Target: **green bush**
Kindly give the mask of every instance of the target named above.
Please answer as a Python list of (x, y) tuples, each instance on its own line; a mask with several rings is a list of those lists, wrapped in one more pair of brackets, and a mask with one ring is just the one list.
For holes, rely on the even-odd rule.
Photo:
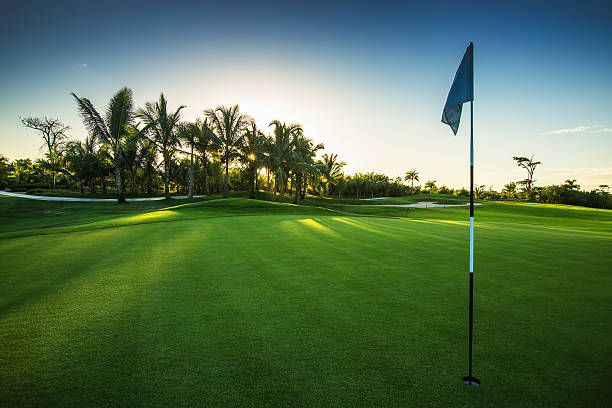
[(48, 183), (42, 182), (32, 182), (34, 183), (26, 182), (18, 182), (13, 180), (9, 180), (6, 187), (12, 191), (26, 191), (28, 192), (32, 190), (48, 190), (49, 186)]

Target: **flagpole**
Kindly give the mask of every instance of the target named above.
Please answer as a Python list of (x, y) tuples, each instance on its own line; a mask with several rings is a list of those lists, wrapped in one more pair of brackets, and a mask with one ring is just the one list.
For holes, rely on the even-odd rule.
[(470, 230), (469, 253), (469, 337), (468, 376), (463, 377), (464, 383), (474, 386), (480, 385), (480, 380), (472, 376), (472, 350), (473, 328), (473, 292), (474, 248), (474, 171), (473, 112), (474, 88), (473, 61), (473, 43), (470, 42), (457, 70), (443, 110), (442, 118), (442, 122), (449, 125), (456, 136), (464, 102), (470, 102), (470, 116), (471, 121), (470, 138)]
[(474, 254), (474, 157), (473, 134), (473, 99), (470, 102), (471, 123), (470, 142), (470, 233), (469, 256), (469, 363), (468, 376), (464, 377), (463, 378), (464, 383), (474, 386), (480, 385), (480, 380), (472, 376), (472, 349), (473, 327), (473, 276)]

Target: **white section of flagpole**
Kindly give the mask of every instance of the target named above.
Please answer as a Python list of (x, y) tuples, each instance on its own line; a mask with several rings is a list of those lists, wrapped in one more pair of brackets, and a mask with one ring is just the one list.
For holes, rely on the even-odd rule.
[(474, 218), (472, 215), (470, 218), (470, 253), (469, 268), (469, 272), (473, 274), (474, 254)]
[(474, 157), (473, 134), (473, 101), (470, 101), (471, 124), (470, 143), (470, 258), (469, 269), (470, 273), (473, 273), (474, 247), (474, 208), (473, 186), (474, 180)]

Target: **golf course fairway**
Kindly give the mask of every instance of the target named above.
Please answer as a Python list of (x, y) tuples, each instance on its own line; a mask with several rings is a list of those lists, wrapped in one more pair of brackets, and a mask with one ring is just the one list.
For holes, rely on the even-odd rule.
[(460, 381), (467, 372), (468, 207), (418, 209), (342, 206), (313, 201), (300, 205), (241, 199), (114, 204), (110, 203), (55, 203), (0, 197), (0, 280), (0, 406), (227, 407), (243, 406), (368, 407), (407, 406), (481, 407), (606, 406), (612, 398), (612, 213), (606, 210), (536, 204), (487, 202), (476, 209), (474, 372), (482, 381), (481, 387), (468, 387)]

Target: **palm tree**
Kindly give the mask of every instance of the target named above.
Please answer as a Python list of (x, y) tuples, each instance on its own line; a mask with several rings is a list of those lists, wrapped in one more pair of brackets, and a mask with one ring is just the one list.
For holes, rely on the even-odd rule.
[(516, 184), (515, 182), (511, 182), (509, 183), (504, 185), (504, 190), (510, 193), (515, 193), (516, 191)]
[(516, 196), (517, 190), (517, 185), (514, 181), (504, 185), (504, 189), (502, 189), (502, 194), (504, 194), (507, 198), (514, 199)]
[(200, 128), (197, 123), (183, 122), (179, 124), (177, 133), (180, 140), (189, 146), (191, 152), (188, 152), (190, 160), (189, 171), (189, 175), (188, 198), (191, 199), (193, 198), (193, 176), (194, 154), (194, 148), (196, 147), (200, 133)]
[(204, 174), (205, 195), (209, 195), (210, 191), (208, 167), (210, 156), (209, 158), (209, 153), (218, 150), (218, 146), (215, 143), (216, 137), (208, 122), (207, 117), (202, 121), (199, 119), (196, 120), (196, 124), (199, 130), (199, 131), (195, 147), (198, 153)]
[(356, 173), (353, 177), (353, 183), (356, 190), (356, 195), (359, 200), (360, 196), (360, 192), (363, 192), (365, 197), (365, 193), (367, 181), (365, 175), (361, 173)]
[[(297, 204), (298, 200), (298, 194), (300, 194), (302, 199), (304, 199), (307, 180), (307, 176), (312, 175), (318, 175), (319, 171), (319, 166), (316, 165), (314, 158), (318, 150), (324, 149), (324, 145), (320, 143), (315, 146), (312, 139), (305, 137), (300, 130), (294, 138), (293, 141), (294, 150), (292, 156), (291, 164), (292, 170), (295, 180), (295, 192), (293, 204)], [(303, 194), (299, 192), (303, 190)], [(301, 189), (303, 185), (304, 190)]]
[(430, 180), (425, 183), (425, 188), (429, 190), (430, 194), (432, 191), (433, 193), (436, 188), (436, 180)]
[(243, 142), (244, 133), (249, 122), (247, 116), (239, 114), (239, 105), (235, 105), (231, 107), (221, 106), (214, 109), (209, 109), (203, 112), (210, 121), (211, 126), (215, 132), (213, 137), (220, 150), (220, 158), (225, 166), (224, 187), (223, 197), (227, 198), (229, 194), (229, 164), (239, 157), (240, 148)]
[(572, 179), (574, 180), (565, 180), (565, 182), (564, 187), (570, 191), (578, 190), (580, 189), (580, 185), (576, 184), (576, 179)]
[(342, 173), (336, 180), (336, 190), (337, 188), (338, 199), (342, 198), (341, 197), (341, 193), (347, 189), (349, 183), (349, 179), (345, 177), (344, 173)]
[(65, 155), (68, 169), (72, 174), (80, 185), (81, 194), (83, 193), (85, 183), (88, 183), (92, 191), (95, 192), (94, 183), (94, 179), (100, 174), (102, 165), (95, 150), (95, 139), (90, 135), (83, 141), (67, 141), (66, 146)]
[(208, 167), (210, 171), (211, 186), (214, 186), (214, 190), (217, 194), (221, 191), (221, 187), (220, 187), (223, 182), (224, 174), (223, 164), (219, 158), (218, 150), (213, 152), (211, 160)]
[(80, 192), (84, 194), (84, 188), (86, 177), (85, 178), (86, 166), (86, 150), (83, 142), (78, 140), (73, 140), (66, 142), (65, 147), (64, 156), (66, 160), (66, 170), (70, 172), (71, 176), (73, 177), (80, 188)]
[(121, 179), (121, 155), (124, 141), (129, 136), (128, 127), (133, 119), (133, 101), (132, 92), (129, 88), (124, 87), (113, 96), (110, 101), (104, 119), (98, 112), (90, 101), (85, 98), (79, 98), (75, 93), (71, 93), (77, 102), (78, 108), (84, 124), (92, 137), (97, 141), (101, 141), (109, 146), (108, 157), (111, 161), (115, 170), (115, 178), (117, 186), (118, 202), (120, 203), (125, 201)]
[(347, 164), (344, 162), (337, 162), (337, 154), (330, 153), (330, 155), (324, 154), (323, 153), (321, 162), (323, 166), (322, 165), (322, 170), (324, 178), (325, 178), (327, 194), (329, 194), (329, 186), (335, 184), (335, 180), (341, 175), (341, 169)]
[(158, 174), (157, 152), (154, 143), (143, 144), (140, 154), (140, 159), (141, 165), (139, 174), (142, 192), (150, 194), (153, 193), (153, 188), (159, 184), (156, 181)]
[(136, 113), (136, 117), (142, 120), (145, 126), (140, 132), (151, 136), (150, 140), (157, 146), (162, 155), (165, 173), (165, 195), (168, 200), (170, 197), (170, 169), (172, 157), (181, 143), (176, 131), (180, 118), (180, 111), (187, 106), (183, 105), (179, 106), (174, 113), (168, 113), (167, 108), (167, 102), (162, 92), (157, 102), (147, 102), (144, 109), (140, 107)]
[[(111, 149), (109, 145), (104, 143), (99, 146), (97, 151), (97, 155), (100, 166), (98, 175), (100, 180), (101, 188), (102, 192), (106, 194), (107, 190), (106, 185), (107, 177), (113, 173), (115, 168), (112, 160), (111, 159), (112, 154)], [(123, 182), (122, 184), (122, 195), (123, 193)]]
[(300, 124), (295, 124), (287, 125), (277, 120), (273, 120), (269, 126), (274, 125), (274, 136), (268, 142), (266, 148), (267, 151), (266, 164), (274, 176), (273, 201), (276, 201), (276, 193), (277, 187), (281, 194), (284, 194), (289, 171), (289, 164), (294, 147), (293, 138), (303, 131)]
[(208, 172), (206, 167), (208, 162), (208, 153), (215, 148), (213, 138), (214, 134), (208, 125), (208, 120), (206, 117), (203, 122), (199, 118), (194, 122), (183, 122), (179, 124), (178, 131), (179, 138), (190, 147), (190, 152), (182, 152), (190, 155), (189, 180), (189, 184), (188, 195), (190, 199), (193, 198), (194, 168), (195, 153), (198, 153), (202, 165), (202, 169), (198, 170), (204, 172), (204, 176), (205, 194), (209, 194)]
[(406, 181), (411, 181), (411, 188), (415, 187), (414, 186), (414, 181), (419, 181), (419, 176), (417, 171), (416, 170), (407, 171), (404, 179)]
[(262, 160), (266, 144), (266, 139), (262, 132), (258, 129), (254, 120), (250, 118), (249, 122), (250, 126), (245, 132), (243, 142), (240, 148), (239, 155), (239, 159), (245, 166), (249, 175), (250, 181), (250, 192), (249, 199), (255, 199), (255, 188), (257, 171)]
[(136, 179), (147, 151), (149, 147), (155, 145), (149, 140), (148, 140), (142, 132), (138, 130), (136, 126), (130, 126), (129, 131), (130, 135), (125, 141), (122, 153), (123, 162), (124, 162), (123, 166), (130, 180), (130, 193), (136, 193)]

